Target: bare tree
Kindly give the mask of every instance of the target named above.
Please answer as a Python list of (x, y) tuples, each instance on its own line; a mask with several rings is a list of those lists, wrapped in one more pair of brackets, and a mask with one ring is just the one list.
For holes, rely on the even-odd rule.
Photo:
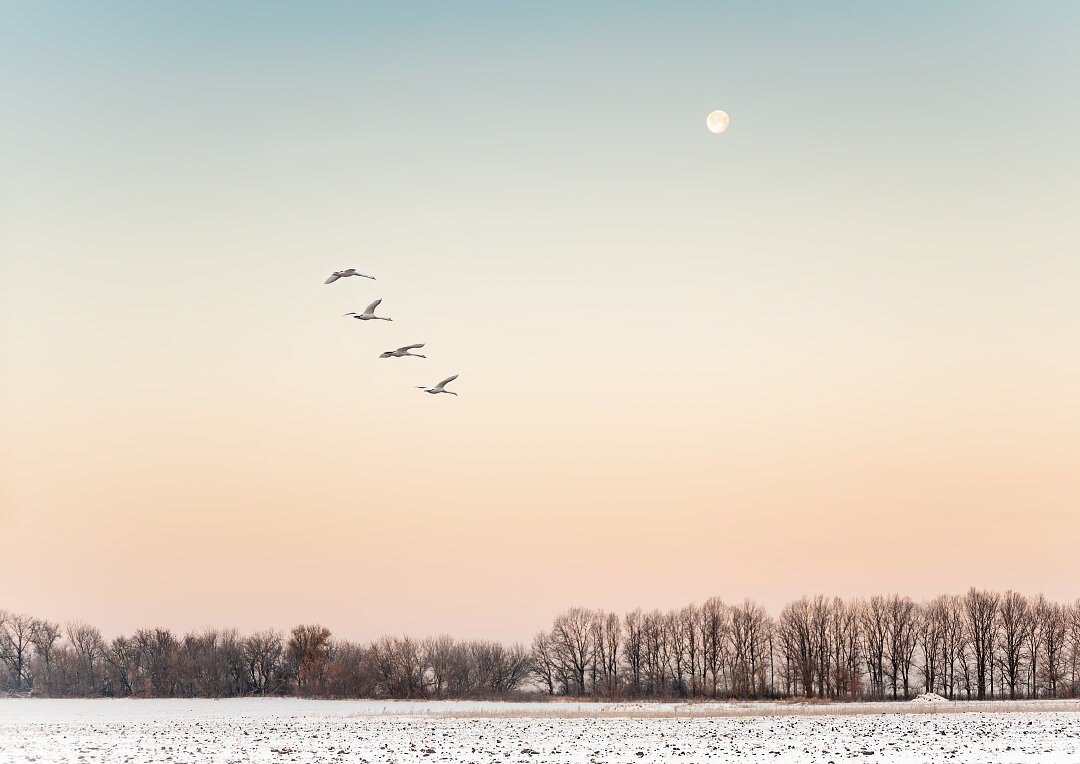
[(51, 696), (56, 697), (67, 697), (80, 695), (87, 696), (89, 694), (77, 692), (78, 682), (77, 659), (74, 648), (65, 640), (61, 639), (54, 649), (52, 661), (53, 688), (48, 688)]
[(369, 697), (374, 694), (375, 680), (372, 663), (369, 659), (369, 650), (359, 644), (342, 640), (332, 640), (329, 651), (329, 662), (324, 682), (327, 695), (334, 697), (343, 697), (354, 698)]
[(1028, 664), (1028, 679), (1027, 690), (1031, 698), (1039, 697), (1039, 669), (1041, 665), (1041, 655), (1042, 647), (1045, 641), (1045, 635), (1049, 605), (1044, 595), (1040, 593), (1036, 599), (1030, 603), (1030, 627), (1027, 631), (1027, 643), (1026, 656)]
[(766, 689), (766, 665), (772, 654), (770, 643), (772, 632), (772, 623), (762, 607), (752, 599), (746, 598), (743, 603), (732, 607), (731, 611), (732, 677), (732, 693), (738, 697), (763, 697)]
[(421, 641), (420, 648), (423, 653), (425, 663), (431, 668), (431, 694), (435, 697), (444, 697), (452, 685), (456, 684), (459, 688), (468, 683), (465, 678), (461, 658), (462, 651), (452, 637), (446, 634), (435, 637), (428, 637)]
[(1009, 589), (1001, 599), (997, 612), (997, 617), (1001, 642), (1000, 669), (1008, 687), (1010, 699), (1016, 699), (1018, 686), (1021, 680), (1022, 663), (1029, 636), (1033, 628), (1031, 609), (1026, 597)]
[(549, 695), (554, 695), (565, 690), (565, 684), (561, 679), (558, 660), (556, 656), (557, 650), (549, 634), (542, 631), (535, 635), (531, 649), (531, 657), (532, 675), (547, 691)]
[(903, 689), (903, 695), (906, 699), (909, 695), (909, 678), (912, 661), (917, 642), (916, 637), (917, 615), (916, 606), (910, 598), (893, 594), (886, 600), (886, 617), (888, 672), (891, 680), (893, 699), (898, 697), (898, 680)]
[(972, 587), (964, 598), (964, 605), (968, 631), (975, 659), (975, 671), (977, 694), (978, 699), (982, 700), (986, 698), (988, 681), (992, 682), (991, 670), (997, 610), (1000, 598), (998, 594), (986, 591), (979, 591)]
[(831, 639), (830, 630), (833, 618), (833, 600), (823, 595), (817, 595), (812, 602), (810, 628), (816, 662), (815, 671), (819, 697), (835, 697), (835, 689), (833, 685), (833, 677)]
[(246, 665), (248, 682), (252, 692), (261, 695), (274, 694), (280, 690), (284, 682), (282, 660), (285, 648), (283, 636), (275, 630), (267, 630), (251, 635), (245, 639), (242, 648), (242, 654)]
[(305, 695), (320, 694), (323, 689), (323, 682), (328, 665), (331, 635), (330, 630), (320, 625), (309, 624), (295, 627), (292, 631), (286, 646), (286, 654), (295, 674), (297, 693)]
[(731, 611), (719, 597), (712, 597), (705, 602), (701, 609), (700, 616), (702, 655), (701, 682), (704, 692), (708, 697), (717, 698), (723, 670), (726, 661), (731, 629)]
[(561, 663), (567, 675), (571, 677), (574, 685), (570, 691), (578, 695), (586, 695), (589, 691), (586, 679), (592, 669), (595, 655), (594, 632), (591, 626), (594, 616), (590, 610), (579, 607), (575, 607), (557, 616), (552, 626), (551, 637), (555, 650), (556, 660)]
[(967, 678), (967, 663), (965, 655), (968, 643), (962, 598), (954, 595), (945, 595), (942, 601), (942, 656), (943, 680), (947, 689), (948, 698), (953, 699), (958, 686), (957, 671), (960, 670)]
[(42, 682), (46, 691), (51, 694), (55, 691), (52, 674), (52, 662), (56, 644), (61, 637), (61, 630), (58, 624), (42, 620), (37, 620), (31, 634), (31, 641), (34, 647), (36, 658), (43, 668)]
[[(682, 698), (690, 693), (685, 680), (686, 675), (693, 672), (693, 668), (690, 664), (691, 656), (696, 653), (696, 637), (694, 626), (694, 610), (691, 606), (683, 611), (672, 610), (666, 613), (663, 620), (667, 643), (670, 647), (668, 667), (670, 674), (670, 684), (674, 692)], [(684, 627), (684, 622), (690, 627)]]
[(139, 653), (139, 659), (141, 670), (140, 685), (136, 690), (137, 694), (155, 697), (171, 697), (175, 694), (177, 653), (179, 642), (170, 629), (158, 628), (137, 630), (132, 638), (136, 649)]
[(1042, 685), (1046, 687), (1051, 697), (1056, 697), (1060, 694), (1062, 680), (1065, 676), (1063, 661), (1067, 644), (1067, 628), (1068, 624), (1067, 609), (1058, 603), (1048, 603), (1042, 613), (1042, 644), (1044, 651)]
[(859, 692), (860, 655), (859, 611), (857, 602), (845, 602), (835, 597), (831, 606), (829, 630), (829, 649), (834, 677), (833, 682), (836, 697), (853, 697)]
[(420, 644), (408, 636), (398, 637), (384, 636), (372, 646), (372, 658), (378, 679), (377, 687), (381, 695), (402, 698), (419, 698), (424, 696), (426, 669), (423, 653)]
[(1063, 678), (1068, 686), (1067, 690), (1073, 696), (1080, 696), (1080, 599), (1076, 599), (1065, 611), (1066, 633), (1065, 642), (1066, 646), (1063, 651), (1063, 662), (1065, 666)]
[(243, 694), (246, 688), (246, 671), (242, 641), (235, 630), (218, 631), (214, 629), (207, 629), (202, 632), (187, 634), (177, 648), (176, 674), (180, 695), (216, 698)]
[(752, 664), (753, 624), (750, 601), (746, 601), (741, 605), (733, 606), (731, 610), (731, 629), (730, 634), (731, 648), (730, 659), (732, 663), (730, 672), (731, 678), (731, 694), (736, 697), (745, 698), (750, 697), (754, 691), (754, 668)]
[(103, 657), (107, 670), (107, 680), (110, 687), (114, 688), (113, 693), (124, 697), (133, 695), (139, 687), (142, 655), (133, 641), (121, 635), (113, 639), (103, 650)]
[(928, 603), (923, 603), (918, 609), (918, 618), (917, 622), (918, 640), (922, 653), (922, 668), (924, 692), (937, 692), (940, 683), (944, 695), (943, 674), (944, 638), (947, 616), (946, 597), (938, 597)]
[(104, 654), (104, 643), (99, 630), (95, 627), (81, 622), (73, 622), (66, 627), (68, 639), (75, 650), (76, 658), (76, 692), (81, 695), (97, 694), (102, 688), (102, 665)]
[(468, 654), (471, 658), (476, 678), (476, 688), (484, 693), (506, 693), (516, 690), (528, 675), (530, 670), (530, 656), (522, 645), (515, 644), (508, 648), (498, 642), (484, 641), (473, 641), (468, 644)]
[(644, 633), (644, 617), (640, 608), (626, 614), (623, 619), (623, 631), (624, 635), (622, 653), (623, 659), (626, 665), (626, 673), (628, 685), (628, 691), (631, 697), (640, 697), (643, 693), (645, 658)]
[(816, 646), (812, 625), (812, 605), (809, 599), (804, 596), (799, 600), (789, 603), (782, 609), (778, 622), (778, 634), (782, 651), (787, 662), (794, 667), (795, 675), (801, 689), (801, 693), (807, 697), (814, 697), (814, 681), (817, 664)]
[(618, 695), (620, 680), (620, 657), (619, 652), (622, 639), (622, 627), (618, 614), (598, 611), (594, 614), (592, 639), (595, 653), (592, 662), (598, 678), (594, 691), (601, 693), (609, 698), (614, 698)]
[(31, 656), (32, 639), (38, 622), (28, 615), (7, 613), (0, 611), (0, 659), (7, 667), (11, 675), (15, 691), (19, 692), (32, 687), (33, 679), (28, 669)]
[(885, 657), (888, 641), (888, 608), (885, 598), (879, 595), (875, 595), (860, 605), (860, 632), (863, 638), (863, 648), (870, 681), (870, 696), (877, 698), (884, 698)]
[(642, 628), (645, 660), (645, 694), (657, 697), (669, 697), (668, 677), (670, 658), (669, 632), (666, 626), (666, 618), (659, 610), (652, 610), (644, 616)]

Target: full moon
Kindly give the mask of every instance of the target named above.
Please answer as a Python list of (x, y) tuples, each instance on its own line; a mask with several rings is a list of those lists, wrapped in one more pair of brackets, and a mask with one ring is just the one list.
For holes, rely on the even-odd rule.
[(721, 110), (715, 110), (708, 115), (706, 120), (708, 129), (713, 133), (723, 133), (728, 127), (730, 122), (730, 118), (728, 114)]

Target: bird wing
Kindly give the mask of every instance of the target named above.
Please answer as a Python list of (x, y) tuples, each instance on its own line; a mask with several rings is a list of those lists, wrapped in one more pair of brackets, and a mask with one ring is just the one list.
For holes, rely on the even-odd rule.
[(459, 374), (456, 374), (450, 377), (449, 377), (438, 383), (435, 387), (435, 389), (442, 389), (445, 385), (454, 380), (458, 378)]
[(418, 349), (424, 347), (423, 342), (418, 344), (414, 344), (398, 348), (398, 351), (403, 351), (413, 349)]
[(335, 271), (323, 284), (329, 284), (337, 280), (341, 277), (339, 273)]
[(382, 302), (382, 298), (376, 300), (366, 307), (364, 311), (364, 315), (373, 315), (375, 308)]

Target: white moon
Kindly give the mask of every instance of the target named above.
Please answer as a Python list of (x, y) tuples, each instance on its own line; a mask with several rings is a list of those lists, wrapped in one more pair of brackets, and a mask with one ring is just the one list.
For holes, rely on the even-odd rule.
[(713, 133), (722, 133), (727, 129), (730, 123), (730, 118), (728, 114), (721, 110), (715, 110), (708, 115), (706, 121), (708, 129)]

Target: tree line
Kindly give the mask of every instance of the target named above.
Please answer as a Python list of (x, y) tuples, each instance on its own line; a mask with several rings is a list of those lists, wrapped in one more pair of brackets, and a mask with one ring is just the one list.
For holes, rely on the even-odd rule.
[(973, 588), (963, 595), (943, 595), (922, 603), (898, 594), (846, 600), (819, 595), (790, 602), (774, 617), (752, 599), (731, 605), (715, 598), (675, 610), (619, 613), (576, 607), (561, 613), (526, 646), (482, 640), (461, 641), (445, 635), (425, 638), (387, 636), (364, 643), (335, 638), (325, 626), (301, 624), (287, 633), (269, 629), (244, 636), (235, 630), (209, 629), (180, 636), (165, 628), (142, 629), (107, 641), (96, 627), (83, 623), (61, 624), (0, 610), (0, 692), (57, 697), (188, 697), (289, 696), (348, 698), (458, 698), (564, 696), (615, 699), (823, 698), (828, 699), (903, 699), (931, 691), (952, 699), (1055, 698), (1080, 696), (1080, 600), (1063, 604), (1010, 591), (1003, 594)]

